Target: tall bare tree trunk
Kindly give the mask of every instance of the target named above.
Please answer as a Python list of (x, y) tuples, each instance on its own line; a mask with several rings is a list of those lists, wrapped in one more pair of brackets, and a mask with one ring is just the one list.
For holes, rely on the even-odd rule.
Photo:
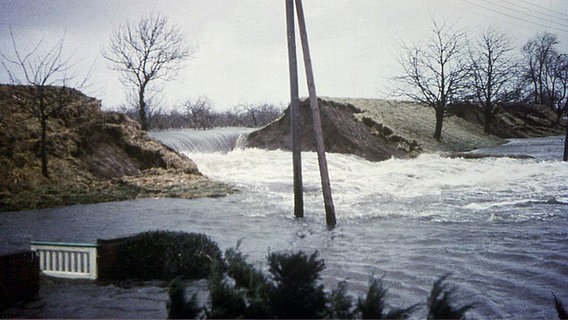
[(489, 134), (491, 130), (491, 126), (493, 118), (493, 110), (491, 102), (487, 101), (486, 102), (484, 106), (484, 133)]
[(146, 109), (145, 92), (146, 84), (142, 84), (139, 89), (139, 111), (138, 109), (139, 116), (139, 120), (141, 125), (141, 129), (147, 131), (149, 128), (147, 117)]
[(41, 147), (40, 145), (41, 151), (40, 150), (41, 155), (41, 163), (42, 175), (47, 178), (49, 178), (48, 166), (47, 151), (47, 117), (43, 111), (42, 112), (40, 116), (41, 118)]
[(435, 108), (436, 118), (435, 131), (433, 137), (434, 137), (436, 141), (441, 142), (442, 130), (443, 123), (445, 111), (444, 107), (438, 106)]

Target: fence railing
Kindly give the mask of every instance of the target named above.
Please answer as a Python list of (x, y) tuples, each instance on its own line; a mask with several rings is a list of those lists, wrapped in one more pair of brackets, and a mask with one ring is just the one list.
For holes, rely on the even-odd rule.
[(47, 242), (35, 241), (31, 241), (31, 250), (36, 252), (39, 258), (40, 269), (44, 274), (55, 277), (79, 279), (90, 279), (95, 280), (97, 277), (97, 244), (81, 243)]

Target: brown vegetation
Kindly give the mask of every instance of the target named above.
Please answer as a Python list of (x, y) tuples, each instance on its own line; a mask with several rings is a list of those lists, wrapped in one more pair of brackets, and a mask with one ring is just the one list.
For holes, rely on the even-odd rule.
[[(435, 123), (435, 112), (423, 104), (389, 100), (369, 99), (326, 98), (319, 100), (326, 151), (338, 153), (353, 154), (372, 161), (382, 161), (392, 157), (403, 158), (416, 156), (423, 152), (461, 152), (483, 147), (498, 145), (505, 142), (502, 138), (520, 138), (559, 135), (563, 132), (562, 125), (556, 124), (554, 112), (541, 105), (510, 104), (499, 107), (491, 126), (492, 134), (485, 134), (483, 107), (477, 104), (467, 104), (453, 105), (449, 108), (444, 127), (444, 135), (440, 142), (430, 135)], [(289, 114), (287, 110), (283, 117), (263, 128), (248, 135), (247, 143), (249, 147), (290, 150), (291, 139)], [(308, 101), (301, 103), (301, 125), (302, 147), (304, 151), (315, 151)]]
[(39, 139), (41, 131), (38, 123), (26, 109), (13, 102), (25, 87), (19, 86), (0, 85), (0, 196), (0, 211), (27, 209), (71, 204), (129, 199), (139, 197), (158, 197), (170, 196), (188, 198), (203, 196), (215, 196), (225, 194), (231, 190), (228, 186), (210, 181), (200, 174), (195, 163), (147, 136), (134, 121), (122, 114), (100, 112), (101, 102), (74, 90), (74, 98), (65, 112), (50, 119), (47, 128), (47, 150), (50, 161), (50, 177), (46, 178), (41, 175)]
[[(506, 103), (495, 106), (494, 111), (493, 119), (488, 128), (490, 134), (503, 138), (525, 138), (554, 135), (560, 135), (564, 133), (563, 126), (557, 122), (556, 115), (553, 110), (543, 105), (537, 105), (521, 103)], [(469, 103), (452, 105), (449, 110), (449, 113), (457, 116), (477, 125), (484, 125), (483, 113), (482, 106), (478, 104), (470, 104)]]
[[(362, 119), (357, 119), (354, 115), (363, 112), (349, 103), (345, 104), (319, 99), (321, 120), (325, 147), (328, 152), (352, 154), (375, 161), (385, 160), (393, 156), (404, 157), (407, 153), (389, 141), (395, 138), (388, 134), (388, 129), (373, 128), (374, 124)], [(291, 136), (289, 108), (281, 118), (269, 125), (248, 135), (247, 147), (257, 147), (269, 149), (289, 149), (291, 145)], [(312, 120), (308, 100), (300, 103), (300, 111), (301, 143), (304, 151), (315, 151), (315, 145), (313, 139)], [(417, 145), (413, 142), (399, 139), (404, 142), (409, 151), (413, 151)]]

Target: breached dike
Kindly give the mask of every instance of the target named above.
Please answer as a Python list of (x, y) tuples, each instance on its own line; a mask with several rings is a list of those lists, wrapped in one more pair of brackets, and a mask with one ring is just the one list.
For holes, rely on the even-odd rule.
[[(484, 147), (496, 146), (507, 142), (502, 138), (512, 138), (511, 132), (534, 132), (533, 136), (558, 135), (562, 130), (562, 126), (553, 123), (553, 114), (531, 112), (533, 118), (537, 115), (543, 121), (529, 122), (523, 116), (509, 107), (503, 107), (495, 122), (499, 124), (501, 132), (507, 132), (508, 136), (485, 134), (482, 123), (463, 116), (463, 112), (452, 112), (452, 107), (444, 120), (441, 143), (433, 138), (435, 119), (434, 109), (418, 103), (376, 99), (328, 98), (318, 98), (326, 151), (333, 153), (353, 154), (371, 161), (382, 161), (391, 158), (411, 158), (423, 153), (443, 153), (462, 152)], [(261, 148), (271, 150), (279, 149), (291, 150), (291, 136), (289, 108), (279, 119), (260, 129), (247, 135), (247, 147)], [(314, 151), (311, 112), (308, 99), (300, 102), (300, 120), (302, 151)], [(469, 104), (469, 114), (482, 114), (483, 110), (477, 105)], [(542, 106), (523, 105), (523, 110), (541, 110)], [(514, 123), (516, 130), (503, 130), (507, 123)], [(501, 121), (505, 116), (509, 121)], [(527, 130), (518, 130), (524, 126)]]
[[(392, 157), (405, 158), (412, 154), (420, 152), (420, 146), (416, 142), (397, 135), (387, 127), (377, 123), (371, 119), (363, 116), (364, 111), (349, 103), (340, 103), (329, 100), (319, 99), (320, 112), (326, 152), (353, 154), (372, 161), (379, 161), (386, 160)], [(280, 119), (248, 135), (247, 140), (247, 146), (272, 150), (277, 149), (290, 150), (291, 144), (290, 115), (288, 108)], [(313, 141), (312, 120), (309, 103), (306, 99), (300, 103), (300, 122), (302, 151), (315, 151), (315, 145)]]
[(26, 86), (0, 85), (0, 173), (0, 212), (75, 204), (123, 200), (144, 197), (169, 197), (192, 198), (207, 196), (220, 196), (232, 192), (233, 188), (225, 184), (209, 180), (200, 173), (194, 161), (146, 135), (135, 121), (120, 113), (101, 111), (101, 101), (73, 89), (54, 87), (48, 87), (44, 94), (51, 95), (65, 93), (68, 100), (67, 108), (47, 119), (47, 146), (50, 174), (49, 179), (42, 176), (38, 158), (40, 123), (22, 103), (37, 89)]

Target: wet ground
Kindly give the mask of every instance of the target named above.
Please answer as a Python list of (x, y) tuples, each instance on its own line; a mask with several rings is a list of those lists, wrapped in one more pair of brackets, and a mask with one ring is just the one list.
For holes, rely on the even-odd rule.
[(162, 282), (137, 282), (117, 284), (100, 284), (94, 281), (80, 280), (66, 280), (47, 277), (42, 277), (38, 299), (34, 301), (20, 304), (1, 313), (2, 318), (74, 318), (83, 319), (106, 318), (136, 319), (145, 318), (167, 318), (166, 304), (168, 299), (167, 292), (167, 284)]

